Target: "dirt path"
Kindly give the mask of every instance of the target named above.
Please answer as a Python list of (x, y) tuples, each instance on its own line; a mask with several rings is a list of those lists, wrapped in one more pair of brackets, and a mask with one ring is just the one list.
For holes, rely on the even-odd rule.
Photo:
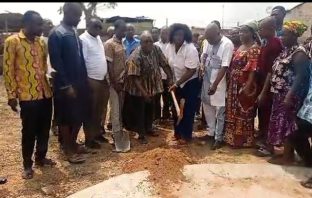
[[(34, 179), (27, 181), (21, 179), (22, 164), (21, 157), (21, 131), (20, 133), (21, 126), (19, 117), (9, 109), (6, 103), (7, 100), (2, 78), (0, 77), (0, 157), (0, 176), (8, 176), (8, 184), (0, 186), (0, 197), (29, 198), (43, 197), (47, 198), (52, 197), (62, 198), (85, 188), (96, 184), (113, 176), (119, 175), (125, 172), (135, 171), (144, 168), (148, 169), (154, 174), (151, 176), (166, 176), (159, 181), (162, 182), (169, 179), (182, 179), (178, 176), (175, 178), (174, 176), (184, 164), (197, 163), (222, 163), (226, 162), (237, 163), (266, 163), (264, 159), (260, 159), (252, 155), (253, 150), (232, 150), (226, 147), (214, 152), (210, 151), (209, 144), (201, 145), (197, 142), (185, 147), (177, 148), (171, 145), (172, 132), (170, 124), (164, 125), (159, 130), (160, 136), (149, 138), (149, 145), (140, 145), (136, 139), (132, 136), (132, 152), (125, 154), (111, 153), (112, 146), (108, 144), (103, 145), (101, 150), (96, 154), (89, 155), (86, 163), (81, 165), (71, 165), (63, 160), (63, 156), (60, 153), (57, 141), (57, 137), (51, 135), (50, 140), (48, 156), (57, 161), (57, 166), (54, 168), (35, 169), (35, 174)], [(200, 131), (194, 134), (198, 137), (203, 136), (205, 133)], [(147, 166), (135, 166), (139, 164), (144, 164)], [(159, 164), (163, 169), (157, 169)]]

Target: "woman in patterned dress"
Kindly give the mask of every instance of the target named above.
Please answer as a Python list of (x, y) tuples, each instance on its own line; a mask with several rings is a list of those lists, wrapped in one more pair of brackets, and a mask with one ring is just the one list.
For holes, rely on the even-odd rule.
[(239, 32), (242, 45), (235, 51), (229, 71), (228, 98), (227, 96), (226, 113), (225, 142), (227, 143), (235, 148), (246, 147), (251, 147), (254, 143), (254, 129), (255, 107), (256, 91), (257, 89), (255, 76), (255, 72), (257, 68), (257, 60), (260, 53), (260, 48), (256, 42), (257, 34), (257, 23), (253, 22), (241, 27)]
[(298, 45), (297, 39), (308, 29), (306, 25), (298, 21), (293, 21), (289, 22), (285, 22), (283, 28), (282, 42), (285, 48), (281, 54), (276, 59), (272, 69), (271, 86), (271, 91), (273, 94), (273, 101), (272, 110), (269, 127), (267, 143), (274, 148), (284, 146), (284, 152), (283, 157), (274, 157), (268, 161), (271, 163), (278, 164), (288, 164), (293, 162), (294, 156), (294, 152), (289, 140), (296, 130), (296, 115), (302, 104), (304, 98), (307, 93), (307, 86), (309, 77), (308, 66), (308, 58), (306, 50), (303, 46)]

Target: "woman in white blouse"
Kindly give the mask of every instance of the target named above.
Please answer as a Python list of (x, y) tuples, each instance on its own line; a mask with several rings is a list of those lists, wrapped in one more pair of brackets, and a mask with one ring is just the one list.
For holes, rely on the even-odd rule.
[(170, 43), (166, 49), (166, 55), (168, 59), (170, 65), (173, 70), (175, 79), (175, 83), (171, 88), (170, 86), (170, 91), (174, 90), (178, 103), (182, 97), (185, 101), (182, 120), (177, 124), (177, 116), (174, 110), (174, 127), (175, 137), (179, 142), (181, 144), (185, 144), (192, 139), (192, 135), (194, 119), (197, 104), (198, 100), (198, 96), (200, 93), (201, 84), (198, 78), (199, 59), (198, 52), (194, 45), (192, 43), (192, 34), (190, 29), (184, 24), (180, 24), (176, 23), (176, 24), (171, 25), (170, 29), (169, 38)]

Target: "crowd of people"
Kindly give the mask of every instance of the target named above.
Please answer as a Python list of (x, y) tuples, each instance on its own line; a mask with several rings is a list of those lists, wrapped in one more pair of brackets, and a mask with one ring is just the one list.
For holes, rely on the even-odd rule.
[[(233, 148), (257, 147), (256, 155), (260, 157), (271, 157), (270, 163), (285, 165), (294, 164), (295, 150), (307, 166), (312, 166), (312, 152), (309, 139), (312, 135), (312, 84), (311, 59), (312, 41), (298, 44), (298, 39), (309, 27), (300, 21), (283, 21), (287, 11), (281, 6), (274, 7), (271, 14), (260, 22), (253, 21), (232, 29), (228, 35), (223, 35), (219, 21), (213, 21), (206, 27), (204, 35), (192, 33), (187, 25), (178, 23), (160, 29), (154, 28), (150, 31), (144, 31), (139, 37), (135, 36), (135, 27), (120, 19), (107, 29), (107, 38), (100, 37), (103, 31), (102, 21), (95, 17), (88, 21), (86, 31), (79, 36), (76, 30), (82, 14), (81, 6), (76, 3), (65, 3), (63, 9), (64, 16), (60, 25), (53, 27), (52, 21), (44, 20), (36, 11), (27, 11), (23, 17), (23, 28), (18, 34), (10, 36), (5, 42), (4, 57), (4, 77), (9, 106), (16, 112), (20, 105), (22, 125), (22, 151), (24, 171), (22, 175), (23, 179), (31, 179), (34, 175), (32, 158), (36, 144), (35, 161), (36, 166), (55, 166), (55, 161), (46, 158), (50, 128), (58, 137), (60, 147), (69, 163), (85, 163), (84, 154), (88, 154), (93, 149), (101, 149), (101, 143), (107, 142), (103, 135), (107, 121), (111, 123), (114, 145), (114, 152), (130, 152), (129, 130), (138, 133), (138, 140), (143, 144), (148, 144), (148, 136), (158, 136), (154, 124), (159, 124), (159, 120), (173, 119), (174, 139), (178, 145), (185, 145), (191, 142), (195, 117), (202, 115), (202, 121), (207, 127), (207, 140), (213, 142), (211, 150), (220, 149), (225, 142)], [(85, 145), (77, 144), (77, 136), (82, 126), (85, 136)], [(259, 119), (259, 131), (255, 130), (255, 117)], [(303, 184), (311, 188), (312, 179)]]

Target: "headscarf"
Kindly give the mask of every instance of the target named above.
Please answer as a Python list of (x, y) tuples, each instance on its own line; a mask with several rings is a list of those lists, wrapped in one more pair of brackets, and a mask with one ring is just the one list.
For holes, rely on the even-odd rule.
[(251, 21), (243, 25), (250, 27), (248, 28), (250, 28), (256, 33), (258, 30), (258, 26), (259, 26), (257, 21), (253, 20), (255, 21)]
[(301, 37), (303, 34), (308, 28), (309, 27), (302, 22), (300, 21), (287, 21), (285, 22), (284, 23), (283, 28), (288, 30), (294, 33), (296, 36)]
[(259, 25), (258, 21), (254, 20), (252, 21), (251, 21), (245, 24), (243, 24), (253, 30), (253, 32), (255, 36), (255, 38), (258, 44), (260, 44), (261, 39), (259, 34), (258, 33)]

